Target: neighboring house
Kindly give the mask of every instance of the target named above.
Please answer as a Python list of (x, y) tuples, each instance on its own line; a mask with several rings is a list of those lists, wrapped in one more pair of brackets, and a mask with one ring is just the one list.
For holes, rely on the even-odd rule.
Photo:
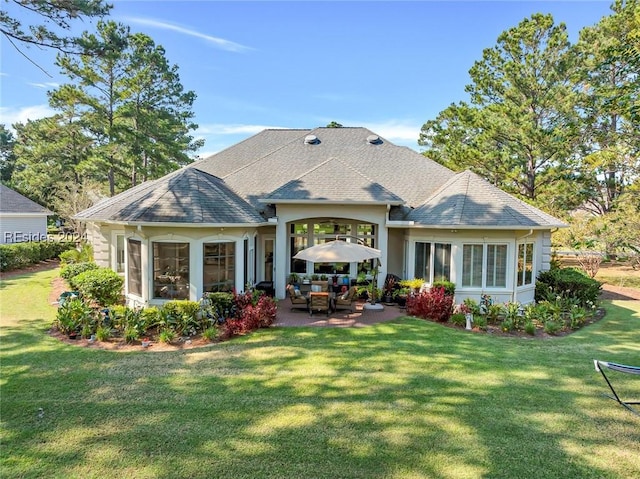
[(106, 200), (76, 215), (85, 222), (97, 262), (123, 272), (128, 302), (139, 304), (159, 303), (171, 298), (199, 299), (205, 291), (244, 290), (247, 284), (273, 280), (277, 297), (284, 298), (289, 273), (356, 275), (371, 264), (313, 264), (291, 258), (301, 249), (342, 236), (350, 241), (360, 241), (383, 251), (379, 277), (380, 285), (388, 272), (404, 278), (423, 277), (427, 283), (444, 278), (456, 283), (456, 301), (488, 294), (496, 301), (533, 302), (535, 276), (550, 266), (552, 229), (566, 226), (561, 221), (509, 195), (470, 172), (455, 173), (407, 147), (396, 146), (364, 128), (319, 128), (311, 130), (266, 130), (231, 147), (159, 179), (145, 183)]
[(31, 241), (39, 241), (47, 239), (47, 216), (55, 214), (54, 213), (17, 192), (0, 183), (0, 243), (15, 243)]

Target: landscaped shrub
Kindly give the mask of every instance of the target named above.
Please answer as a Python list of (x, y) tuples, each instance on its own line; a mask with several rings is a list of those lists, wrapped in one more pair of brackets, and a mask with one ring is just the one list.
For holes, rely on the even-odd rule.
[(446, 294), (443, 286), (438, 288), (433, 288), (429, 291), (425, 291), (416, 295), (408, 297), (406, 306), (408, 314), (426, 319), (431, 319), (442, 322), (448, 321), (453, 311), (453, 296)]
[(462, 326), (462, 327), (466, 326), (466, 315), (463, 313), (456, 313), (451, 315), (450, 320), (451, 323), (457, 326)]
[(226, 318), (235, 316), (234, 294), (225, 292), (214, 292), (206, 294), (201, 302), (201, 308), (205, 317), (212, 323), (223, 323)]
[(223, 330), (221, 334), (221, 339), (227, 339), (234, 336), (246, 333), (255, 329), (268, 327), (273, 324), (276, 318), (276, 303), (274, 299), (263, 294), (255, 295), (251, 293), (244, 293), (240, 294), (235, 294), (233, 298), (235, 307), (236, 315), (225, 320), (222, 326)]
[[(90, 326), (92, 322), (92, 310), (82, 299), (74, 298), (66, 302), (58, 308), (54, 325), (61, 333), (69, 335), (81, 333), (84, 326)], [(90, 336), (94, 331), (89, 331)]]
[(85, 263), (94, 261), (93, 253), (93, 249), (90, 243), (83, 243), (79, 249), (75, 247), (72, 248), (59, 254), (62, 266), (75, 263)]
[(68, 282), (70, 283), (70, 280), (79, 274), (91, 270), (98, 269), (99, 267), (96, 263), (92, 262), (79, 262), (77, 263), (71, 263), (67, 264), (61, 268), (60, 272), (60, 276)]
[(67, 242), (47, 241), (31, 242), (27, 242), (11, 244), (4, 244), (0, 245), (0, 271), (8, 271), (22, 268), (50, 259), (57, 258), (60, 253), (74, 247), (74, 243)]
[(601, 292), (602, 284), (596, 280), (589, 278), (586, 274), (579, 270), (574, 268), (563, 268), (541, 272), (538, 277), (535, 290), (535, 299), (537, 303), (544, 300), (552, 300), (558, 297), (572, 300), (572, 304), (577, 304), (583, 306), (589, 306), (596, 303)]
[(474, 316), (473, 325), (475, 327), (481, 330), (486, 331), (487, 329), (487, 318), (484, 316)]
[(167, 301), (162, 307), (161, 312), (162, 322), (164, 329), (169, 329), (179, 335), (187, 334), (190, 335), (195, 335), (197, 331), (202, 329), (200, 322), (200, 303), (194, 301), (182, 300)]
[(99, 306), (108, 306), (118, 303), (122, 297), (122, 290), (124, 281), (122, 277), (112, 270), (108, 268), (98, 268), (81, 273), (71, 279), (70, 281), (72, 288), (78, 290), (85, 297), (94, 300)]
[(526, 333), (532, 336), (534, 336), (536, 332), (536, 327), (533, 321), (527, 321), (525, 324), (524, 329)]
[(445, 292), (446, 295), (453, 296), (455, 295), (455, 283), (454, 283), (450, 281), (442, 280), (438, 280), (440, 281), (433, 281), (431, 289), (444, 288)]

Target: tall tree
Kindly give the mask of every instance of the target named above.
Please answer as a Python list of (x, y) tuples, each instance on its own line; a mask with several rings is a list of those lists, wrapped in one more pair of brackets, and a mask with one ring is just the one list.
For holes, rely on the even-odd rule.
[(603, 18), (598, 24), (582, 29), (575, 51), (578, 60), (575, 77), (578, 102), (577, 107), (582, 118), (581, 125), (584, 149), (580, 170), (581, 190), (584, 200), (582, 207), (592, 213), (599, 215), (605, 214), (615, 208), (617, 200), (629, 184), (637, 179), (640, 174), (640, 136), (638, 132), (638, 118), (634, 113), (640, 101), (640, 64), (635, 50), (640, 40), (640, 5), (637, 0), (617, 0), (612, 6), (613, 14)]
[(81, 181), (84, 175), (82, 169), (90, 150), (90, 140), (83, 134), (79, 125), (71, 113), (66, 118), (63, 114), (15, 125), (17, 138), (14, 150), (16, 157), (16, 161), (11, 183), (18, 190), (50, 208), (54, 207), (54, 199), (59, 183), (68, 181), (75, 182)]
[(128, 48), (129, 28), (121, 24), (100, 21), (97, 26), (97, 34), (85, 32), (79, 41), (82, 45), (93, 51), (100, 51), (99, 55), (81, 55), (79, 58), (73, 55), (59, 55), (57, 62), (64, 74), (75, 80), (75, 84), (65, 85), (51, 94), (54, 101), (76, 104), (83, 109), (82, 120), (85, 127), (94, 139), (95, 145), (96, 159), (102, 159), (110, 194), (114, 196), (116, 189), (116, 176), (125, 166), (124, 147), (118, 143), (121, 131), (125, 128), (124, 121), (119, 113), (119, 109), (124, 103), (122, 85), (127, 75), (123, 52)]
[(0, 31), (18, 51), (31, 61), (21, 48), (23, 46), (34, 46), (52, 48), (67, 53), (79, 53), (85, 51), (78, 43), (76, 38), (67, 34), (74, 22), (85, 18), (100, 17), (107, 15), (112, 6), (100, 0), (11, 0), (6, 0), (2, 2), (9, 7), (0, 9)]
[(569, 79), (571, 68), (570, 46), (564, 24), (555, 25), (551, 15), (535, 14), (500, 35), (495, 47), (484, 50), (482, 60), (475, 63), (469, 72), (472, 82), (465, 89), (470, 95), (470, 102), (452, 105), (422, 127), (419, 144), (426, 146), (425, 154), (456, 170), (468, 168), (489, 179), (499, 186), (532, 202), (546, 203), (551, 191), (567, 180), (567, 171), (571, 169), (576, 137), (572, 124), (572, 91)]
[(169, 65), (163, 47), (155, 45), (151, 37), (138, 33), (130, 36), (130, 48), (126, 61), (127, 75), (123, 82), (124, 95), (123, 116), (131, 121), (124, 132), (124, 140), (130, 145), (131, 159), (131, 186), (137, 185), (138, 179), (145, 181), (150, 178), (156, 178), (190, 162), (188, 153), (196, 150), (204, 144), (202, 140), (195, 141), (188, 131), (198, 127), (191, 122), (194, 115), (192, 110), (195, 94), (191, 91), (185, 91), (180, 81), (177, 66)]
[(4, 184), (9, 183), (11, 179), (15, 165), (15, 156), (14, 151), (15, 139), (12, 133), (4, 124), (0, 124), (0, 181)]

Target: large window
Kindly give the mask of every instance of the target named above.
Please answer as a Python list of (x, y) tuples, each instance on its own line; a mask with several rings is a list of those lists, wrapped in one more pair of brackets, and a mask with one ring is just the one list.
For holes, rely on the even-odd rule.
[(232, 291), (235, 285), (235, 243), (231, 242), (222, 242), (220, 243), (205, 243), (203, 246), (203, 255), (204, 259), (203, 270), (203, 287), (205, 292), (227, 292)]
[(533, 280), (533, 261), (534, 243), (522, 243), (518, 245), (517, 286), (522, 286), (532, 284)]
[(471, 244), (463, 245), (462, 287), (506, 287), (506, 269), (507, 249), (507, 245), (491, 244), (485, 245)]
[(415, 263), (414, 276), (421, 277), (427, 282), (431, 283), (435, 281), (445, 280), (450, 281), (451, 257), (451, 244), (435, 243), (415, 242)]
[(141, 242), (137, 240), (129, 239), (127, 246), (127, 266), (128, 270), (127, 274), (128, 278), (128, 293), (142, 296), (142, 276), (141, 253)]
[[(313, 271), (307, 271), (307, 261), (293, 259), (294, 255), (308, 247), (340, 239), (367, 245), (375, 248), (375, 240), (376, 230), (374, 224), (352, 222), (347, 220), (333, 221), (327, 221), (318, 220), (317, 222), (301, 223), (291, 223), (289, 235), (291, 258), (290, 271), (302, 274), (343, 274), (348, 275), (352, 274), (350, 263), (335, 262), (331, 263), (313, 263)], [(358, 263), (358, 273), (364, 272), (368, 274), (373, 268), (373, 260)]]
[(153, 242), (153, 280), (154, 298), (173, 299), (189, 299), (189, 244), (185, 243)]

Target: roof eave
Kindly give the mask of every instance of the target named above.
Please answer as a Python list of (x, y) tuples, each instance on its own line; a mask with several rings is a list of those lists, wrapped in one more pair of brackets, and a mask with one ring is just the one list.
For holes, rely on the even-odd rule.
[(271, 224), (266, 220), (260, 222), (250, 223), (203, 223), (159, 222), (120, 221), (103, 219), (74, 218), (80, 221), (98, 223), (102, 223), (114, 225), (142, 227), (196, 227), (205, 228), (209, 227), (242, 228), (267, 226)]
[(351, 205), (365, 205), (388, 206), (386, 205), (395, 206), (400, 206), (405, 204), (405, 202), (400, 200), (392, 201), (355, 200), (340, 200), (318, 199), (305, 200), (293, 199), (274, 199), (263, 198), (256, 200), (260, 203), (267, 204), (302, 204), (307, 205), (316, 204)]
[(493, 230), (536, 230), (536, 231), (570, 227), (566, 224), (533, 225), (471, 225), (449, 224), (445, 225), (441, 224), (419, 224), (412, 221), (390, 221), (386, 223), (387, 227), (400, 228), (428, 229), (457, 230), (475, 230), (485, 228), (490, 228)]

